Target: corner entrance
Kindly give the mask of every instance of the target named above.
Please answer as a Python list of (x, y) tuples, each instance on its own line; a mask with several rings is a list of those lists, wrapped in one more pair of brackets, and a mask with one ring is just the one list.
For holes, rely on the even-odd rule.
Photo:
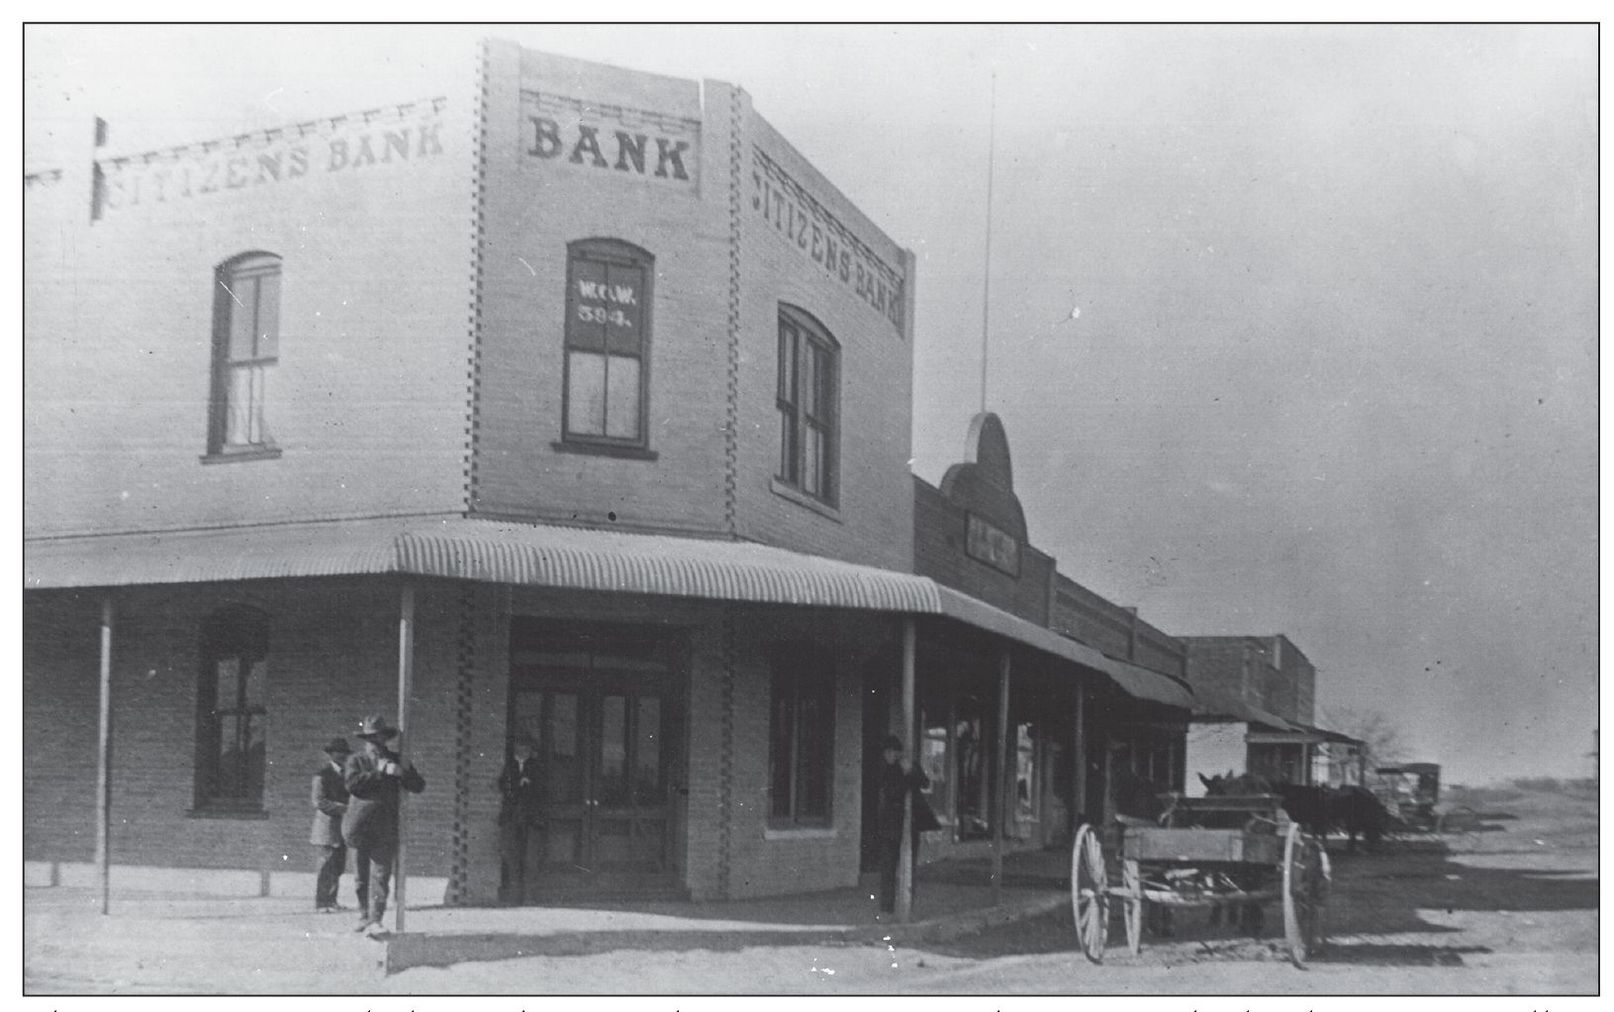
[(680, 879), (672, 851), (678, 813), (675, 796), (681, 783), (684, 681), (681, 636), (654, 629), (517, 619), (513, 625), (508, 737), (511, 749), (524, 737), (532, 741), (534, 765), (527, 803), (507, 812), (502, 829), (504, 855), (501, 894), (506, 902), (534, 903), (576, 896), (677, 894)]

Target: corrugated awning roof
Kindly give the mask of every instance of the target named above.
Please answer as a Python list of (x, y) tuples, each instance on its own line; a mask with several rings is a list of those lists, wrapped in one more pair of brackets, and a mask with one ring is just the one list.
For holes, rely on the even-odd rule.
[(1136, 697), (1190, 710), (1194, 705), (1194, 697), (1191, 689), (1175, 678), (1135, 664), (1104, 656), (1102, 669), (1127, 693)]
[(24, 543), (24, 588), (105, 587), (303, 577), (402, 574), (552, 588), (946, 616), (1109, 675), (1130, 695), (1186, 708), (1193, 704), (1191, 692), (1166, 676), (1109, 658), (1092, 648), (923, 577), (751, 543), (449, 518), (440, 520), (364, 520), (188, 532), (29, 540)]
[(1207, 696), (1201, 690), (1195, 709), (1195, 718), (1236, 720), (1263, 725), (1276, 731), (1287, 732), (1301, 731), (1306, 729), (1235, 697), (1218, 694)]

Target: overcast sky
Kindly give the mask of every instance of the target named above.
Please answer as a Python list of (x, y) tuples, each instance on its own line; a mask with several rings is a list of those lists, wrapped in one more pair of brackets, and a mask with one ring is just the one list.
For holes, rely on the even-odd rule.
[(1524, 774), (1586, 775), (1597, 713), (1596, 31), (1594, 27), (457, 27), (33, 29), (25, 36), (25, 163), (49, 168), (61, 139), (97, 114), (111, 121), (115, 146), (176, 143), (419, 97), (482, 34), (624, 67), (741, 84), (768, 119), (897, 242), (917, 252), (914, 470), (933, 483), (958, 458), (979, 396), (989, 128), (997, 79), (988, 406), (1004, 418), (1032, 540), (1075, 579), (1173, 633), (1286, 633), (1317, 664), (1320, 707), (1382, 710), (1453, 783)]

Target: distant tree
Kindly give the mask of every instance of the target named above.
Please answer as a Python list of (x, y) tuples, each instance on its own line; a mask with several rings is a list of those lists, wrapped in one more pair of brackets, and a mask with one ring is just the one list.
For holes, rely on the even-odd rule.
[(1389, 718), (1379, 711), (1346, 707), (1328, 707), (1323, 710), (1323, 724), (1328, 728), (1363, 741), (1369, 770), (1376, 766), (1399, 764), (1410, 759), (1410, 751), (1400, 728)]

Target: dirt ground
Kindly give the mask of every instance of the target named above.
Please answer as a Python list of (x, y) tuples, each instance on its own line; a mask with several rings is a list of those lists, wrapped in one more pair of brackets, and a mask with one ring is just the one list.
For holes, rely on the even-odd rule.
[(1374, 854), (1346, 854), (1343, 841), (1333, 841), (1335, 881), (1327, 915), (1330, 946), (1303, 971), (1291, 967), (1281, 945), (1281, 913), (1271, 909), (1263, 939), (1239, 938), (1198, 912), (1178, 916), (1171, 939), (1147, 938), (1139, 957), (1128, 955), (1117, 923), (1104, 964), (1095, 967), (1076, 952), (1069, 910), (917, 951), (885, 947), (806, 947), (635, 954), (632, 979), (623, 978), (621, 955), (605, 954), (575, 960), (543, 959), (409, 971), (387, 981), (388, 991), (509, 993), (509, 987), (564, 993), (858, 993), (1361, 994), (1588, 994), (1597, 991), (1598, 941), (1597, 797), (1593, 790), (1549, 792), (1494, 789), (1449, 793), (1442, 808), (1472, 807), (1479, 816), (1464, 833), (1411, 835), (1388, 841)]
[[(1375, 854), (1345, 854), (1343, 841), (1334, 840), (1334, 883), (1327, 911), (1328, 947), (1302, 971), (1291, 967), (1281, 943), (1281, 912), (1268, 909), (1265, 935), (1255, 940), (1209, 924), (1202, 911), (1177, 915), (1170, 938), (1146, 938), (1140, 956), (1129, 955), (1117, 922), (1102, 966), (1089, 963), (1077, 950), (1069, 909), (948, 942), (916, 948), (886, 944), (746, 945), (637, 948), (416, 968), (367, 983), (362, 991), (322, 976), (311, 992), (305, 983), (216, 968), (213, 993), (322, 993), (522, 995), (651, 994), (1175, 994), (1202, 995), (1324, 994), (1595, 994), (1598, 984), (1598, 811), (1595, 791), (1494, 790), (1450, 793), (1441, 807), (1471, 806), (1479, 815), (1464, 832), (1391, 839)], [(104, 988), (66, 980), (34, 980), (30, 993), (83, 993)], [(125, 993), (168, 993), (161, 985), (131, 976), (113, 989)]]

